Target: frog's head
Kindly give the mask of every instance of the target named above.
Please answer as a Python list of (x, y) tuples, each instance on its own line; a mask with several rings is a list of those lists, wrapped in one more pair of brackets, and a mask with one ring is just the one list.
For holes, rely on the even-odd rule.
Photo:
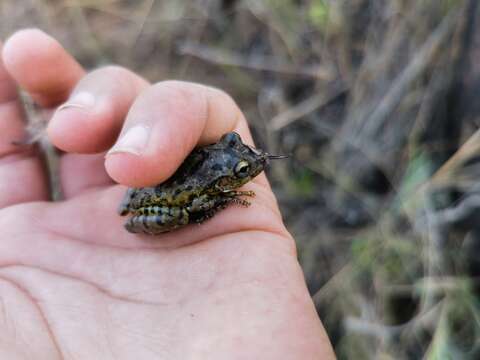
[(224, 135), (216, 145), (217, 149), (222, 150), (222, 168), (223, 176), (219, 177), (215, 185), (216, 189), (227, 190), (235, 189), (250, 181), (264, 170), (270, 159), (280, 159), (288, 157), (281, 155), (272, 155), (259, 149), (250, 146), (243, 143), (239, 135), (233, 131)]

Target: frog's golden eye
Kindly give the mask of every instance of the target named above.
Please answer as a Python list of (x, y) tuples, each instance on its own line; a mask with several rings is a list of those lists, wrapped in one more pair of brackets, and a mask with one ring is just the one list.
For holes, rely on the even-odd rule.
[(237, 176), (242, 178), (248, 176), (250, 167), (250, 165), (247, 161), (241, 160), (243, 161), (238, 162), (234, 169), (235, 173)]

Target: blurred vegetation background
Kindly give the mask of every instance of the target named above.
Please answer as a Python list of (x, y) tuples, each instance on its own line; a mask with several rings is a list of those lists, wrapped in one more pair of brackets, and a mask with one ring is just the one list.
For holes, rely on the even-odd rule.
[(4, 0), (0, 2), (0, 36), (4, 38), (22, 27), (38, 27), (54, 36), (89, 69), (112, 63), (131, 68), (153, 82), (169, 79), (182, 79), (216, 86), (230, 93), (244, 110), (259, 145), (273, 153), (291, 154), (290, 160), (273, 163), (269, 173), (288, 227), (297, 240), (300, 258), (311, 294), (340, 359), (480, 359), (479, 248), (480, 188), (478, 180), (480, 140), (477, 131), (480, 119), (480, 11), (476, 0), (136, 0)]

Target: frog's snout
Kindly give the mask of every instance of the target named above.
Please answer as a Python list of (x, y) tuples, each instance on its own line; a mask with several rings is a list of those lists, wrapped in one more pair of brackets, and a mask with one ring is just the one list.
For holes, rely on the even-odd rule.
[(278, 159), (283, 159), (288, 158), (291, 156), (289, 155), (274, 155), (266, 153), (266, 155), (267, 159), (271, 160)]
[(283, 159), (287, 158), (290, 156), (288, 155), (273, 155), (268, 153), (264, 153), (263, 160), (264, 164), (268, 164), (270, 160)]

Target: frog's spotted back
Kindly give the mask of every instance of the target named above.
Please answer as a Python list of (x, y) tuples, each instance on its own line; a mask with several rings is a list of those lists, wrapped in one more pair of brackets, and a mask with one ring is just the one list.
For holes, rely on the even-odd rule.
[(236, 189), (248, 182), (263, 171), (269, 159), (285, 158), (282, 156), (273, 156), (263, 151), (244, 144), (238, 134), (234, 132), (226, 133), (217, 143), (195, 149), (185, 160), (176, 172), (165, 182), (154, 187), (134, 188), (129, 188), (118, 210), (120, 215), (134, 214), (125, 224), (127, 230), (134, 233), (142, 233), (155, 234), (170, 231), (191, 223), (200, 223), (212, 217), (217, 212), (232, 203), (236, 203), (246, 206), (250, 204), (239, 196), (255, 196), (252, 191), (237, 191)]

